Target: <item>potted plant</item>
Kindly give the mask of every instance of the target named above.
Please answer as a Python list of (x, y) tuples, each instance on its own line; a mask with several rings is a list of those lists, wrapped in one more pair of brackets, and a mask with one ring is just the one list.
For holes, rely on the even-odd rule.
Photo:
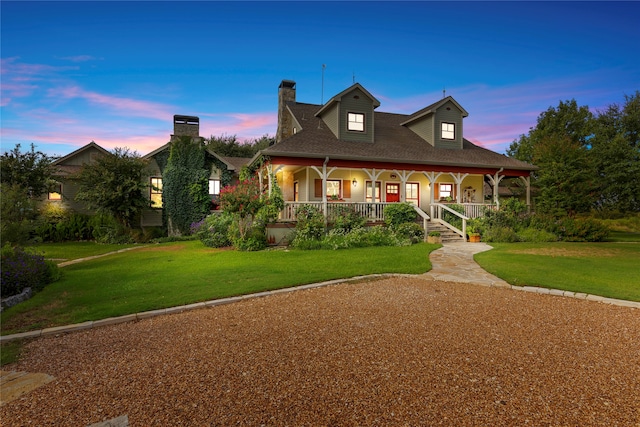
[(432, 231), (428, 233), (427, 240), (428, 243), (438, 244), (442, 244), (442, 239), (441, 235), (439, 231)]
[(469, 232), (469, 242), (473, 243), (474, 242), (480, 242), (481, 237), (479, 233), (475, 232), (471, 232), (470, 234)]

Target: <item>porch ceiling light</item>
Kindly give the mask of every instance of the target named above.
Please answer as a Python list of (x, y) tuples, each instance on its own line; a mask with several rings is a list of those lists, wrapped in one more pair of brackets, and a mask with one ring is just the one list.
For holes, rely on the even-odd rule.
[(354, 177), (352, 181), (352, 186), (355, 187), (357, 187), (357, 181)]

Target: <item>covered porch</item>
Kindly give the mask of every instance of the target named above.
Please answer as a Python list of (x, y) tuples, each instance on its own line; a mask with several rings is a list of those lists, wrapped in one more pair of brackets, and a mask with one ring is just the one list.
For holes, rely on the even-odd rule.
[[(430, 221), (441, 223), (462, 236), (466, 237), (466, 220), (484, 215), (485, 210), (499, 208), (498, 186), (502, 179), (508, 176), (521, 178), (526, 189), (526, 203), (530, 205), (529, 177), (520, 171), (506, 171), (502, 169), (489, 169), (415, 165), (405, 165), (362, 162), (366, 163), (331, 161), (328, 157), (323, 160), (319, 159), (314, 163), (307, 159), (299, 159), (280, 163), (275, 159), (264, 164), (259, 175), (264, 185), (270, 193), (275, 178), (283, 194), (285, 206), (280, 215), (279, 222), (296, 222), (296, 211), (300, 205), (313, 205), (323, 212), (329, 223), (334, 218), (338, 207), (348, 206), (363, 216), (372, 224), (384, 222), (384, 207), (390, 203), (407, 202), (412, 204), (422, 219), (426, 231)], [(444, 212), (449, 212), (462, 219), (462, 228), (457, 228), (446, 222)], [(459, 213), (449, 208), (450, 203), (464, 206), (464, 214)], [(492, 193), (484, 194), (485, 180), (491, 184)]]

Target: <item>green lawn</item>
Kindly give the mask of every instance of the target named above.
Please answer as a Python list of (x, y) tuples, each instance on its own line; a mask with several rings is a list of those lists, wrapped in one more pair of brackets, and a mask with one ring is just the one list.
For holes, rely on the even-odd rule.
[(123, 249), (143, 245), (131, 244), (126, 245), (112, 244), (97, 244), (93, 242), (65, 242), (63, 243), (47, 243), (41, 244), (33, 248), (38, 252), (42, 253), (48, 259), (53, 259), (59, 261), (76, 259), (105, 254), (111, 252)]
[(514, 285), (525, 286), (534, 286), (558, 289), (597, 295), (613, 298), (640, 301), (640, 244), (624, 242), (614, 243), (562, 243), (492, 243), (493, 250), (477, 254), (473, 257), (484, 269)]
[(99, 319), (226, 297), (341, 278), (380, 273), (424, 273), (431, 268), (428, 258), (430, 252), (440, 246), (423, 243), (407, 247), (376, 247), (334, 251), (320, 250), (316, 251), (280, 250), (253, 252), (241, 252), (208, 248), (199, 241), (187, 241), (152, 245), (64, 267), (62, 279), (48, 286), (29, 300), (3, 312), (1, 316), (2, 334), (7, 334)]

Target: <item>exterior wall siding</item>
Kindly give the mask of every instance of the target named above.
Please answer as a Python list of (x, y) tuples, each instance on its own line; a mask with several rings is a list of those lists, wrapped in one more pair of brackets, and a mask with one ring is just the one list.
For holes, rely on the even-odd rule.
[[(447, 102), (438, 109), (435, 114), (434, 126), (435, 140), (434, 138), (435, 147), (439, 148), (462, 149), (463, 132), (463, 128), (462, 124), (463, 120), (461, 111), (451, 102)], [(442, 122), (455, 123), (455, 140), (446, 140), (441, 138), (441, 124)]]
[(339, 134), (339, 109), (338, 107), (339, 103), (336, 103), (325, 112), (322, 116), (322, 118), (328, 127), (337, 138)]
[(411, 124), (408, 127), (427, 142), (433, 146), (434, 142), (434, 136), (433, 115)]
[[(354, 90), (344, 95), (340, 103), (340, 139), (347, 141), (370, 142), (374, 142), (374, 110), (372, 101), (365, 93), (358, 89)], [(363, 113), (365, 116), (365, 132), (355, 132), (347, 130), (347, 115), (349, 112), (358, 113)]]

